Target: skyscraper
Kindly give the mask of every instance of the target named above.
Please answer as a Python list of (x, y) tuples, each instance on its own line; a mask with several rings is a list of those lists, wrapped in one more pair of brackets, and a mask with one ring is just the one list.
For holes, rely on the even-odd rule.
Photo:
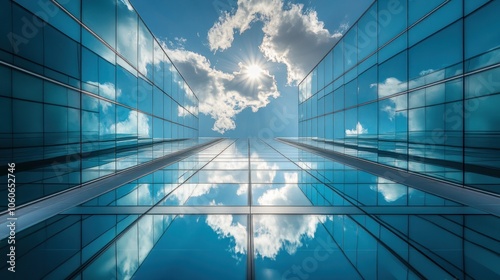
[(278, 139), (231, 139), (198, 137), (198, 99), (168, 57), (161, 42), (156, 40), (128, 1), (114, 0), (50, 1), (0, 0), (0, 13), (6, 24), (0, 26), (0, 55), (2, 119), (2, 161), (8, 163), (2, 171), (0, 227), (0, 279), (423, 279), (427, 278), (488, 279), (498, 278), (500, 255), (498, 173), (495, 102), (497, 93), (499, 32), (484, 40), (474, 31), (498, 25), (495, 19), (500, 1), (418, 1), (376, 0), (299, 86), (299, 138)]
[(383, 0), (375, 1), (299, 85), (299, 136), (311, 139), (330, 150), (420, 174), (493, 194), (499, 194), (498, 127), (499, 118), (494, 104), (499, 103), (500, 77), (500, 34), (496, 32), (485, 34), (480, 31), (498, 27), (494, 14), (500, 10), (500, 3), (496, 1), (416, 1)]

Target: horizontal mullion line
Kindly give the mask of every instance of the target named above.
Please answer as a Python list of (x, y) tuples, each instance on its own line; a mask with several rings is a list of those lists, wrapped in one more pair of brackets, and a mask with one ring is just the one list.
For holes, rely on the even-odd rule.
[(471, 207), (463, 206), (250, 206), (231, 206), (156, 206), (151, 209), (151, 206), (78, 206), (61, 213), (67, 215), (121, 215), (142, 214), (148, 211), (147, 214), (158, 215), (170, 214), (203, 215), (274, 215), (363, 215), (367, 214), (380, 215), (476, 215), (484, 215), (484, 212)]

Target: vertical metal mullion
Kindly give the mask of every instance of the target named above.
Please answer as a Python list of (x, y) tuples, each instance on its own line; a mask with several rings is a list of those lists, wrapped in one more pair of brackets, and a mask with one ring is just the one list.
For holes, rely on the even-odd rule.
[(247, 280), (252, 280), (255, 278), (254, 271), (255, 267), (254, 266), (254, 252), (253, 226), (252, 203), (252, 187), (251, 176), (250, 143), (250, 139), (247, 139), (248, 151), (247, 155), (248, 157), (248, 199), (249, 213), (247, 216)]

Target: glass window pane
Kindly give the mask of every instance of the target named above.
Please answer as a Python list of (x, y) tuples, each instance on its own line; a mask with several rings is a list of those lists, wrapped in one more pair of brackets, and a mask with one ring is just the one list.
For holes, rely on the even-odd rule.
[(117, 51), (129, 62), (134, 66), (137, 66), (137, 61), (138, 29), (138, 17), (135, 12), (128, 9), (127, 5), (121, 1), (118, 1), (117, 10)]
[(115, 53), (105, 45), (92, 34), (86, 30), (82, 28), (82, 44), (103, 58), (113, 63), (115, 63), (116, 57)]
[[(411, 80), (419, 78), (415, 83), (411, 83), (410, 88), (446, 78), (445, 71), (439, 71), (462, 61), (462, 23), (460, 21), (435, 34), (411, 48), (409, 52), (409, 79)], [(453, 46), (451, 48), (447, 46)], [(455, 74), (461, 74), (459, 72)], [(429, 55), (431, 53), (434, 55)]]
[(333, 53), (334, 53), (333, 62), (334, 75), (334, 79), (336, 79), (341, 76), (344, 72), (344, 68), (343, 49), (343, 40), (340, 40), (334, 48)]
[[(104, 140), (115, 139), (115, 126), (116, 128), (115, 121), (115, 104), (103, 100), (99, 100), (99, 131), (100, 139)], [(114, 142), (107, 142), (113, 145), (114, 145)]]
[(164, 61), (164, 55), (163, 50), (160, 46), (156, 40), (154, 40), (154, 81), (155, 85), (161, 88), (163, 87), (163, 71), (164, 64), (163, 59)]
[(409, 12), (408, 16), (409, 22), (408, 24), (410, 25), (414, 23), (422, 17), (431, 11), (442, 3), (446, 1), (444, 0), (434, 0), (418, 1), (410, 0), (408, 4), (409, 8)]
[(11, 96), (12, 94), (12, 79), (11, 68), (0, 65), (0, 95), (3, 96)]
[(352, 27), (344, 37), (343, 41), (344, 43), (344, 64), (346, 71), (357, 64), (357, 24)]
[(69, 1), (61, 0), (57, 0), (57, 2), (67, 10), (74, 16), (79, 19), (80, 19), (80, 14), (81, 0), (75, 0)]
[[(81, 28), (79, 24), (75, 21), (71, 17), (61, 10), (54, 5), (54, 6), (49, 9), (53, 9), (57, 12), (51, 12), (48, 22), (63, 33), (71, 38), (76, 41), (80, 41), (80, 36)], [(47, 7), (41, 8), (41, 13), (45, 12)], [(79, 11), (79, 1), (67, 1), (70, 2), (74, 2), (78, 4), (78, 9)], [(78, 19), (80, 17), (78, 10), (78, 14)], [(52, 6), (52, 3), (48, 4)]]
[(358, 46), (358, 60), (361, 60), (373, 52), (377, 49), (377, 20), (376, 22), (377, 14), (377, 5), (373, 3), (372, 7), (367, 10), (362, 18), (358, 21), (358, 30), (357, 34), (358, 38), (357, 40)]
[(445, 5), (423, 20), (409, 30), (409, 35), (408, 39), (409, 47), (416, 43), (428, 36), (441, 29), (460, 18), (462, 15), (462, 1), (448, 1)]
[[(363, 133), (363, 129), (359, 124), (358, 126), (358, 121), (357, 108), (353, 108), (345, 111), (345, 134), (344, 132), (345, 137), (353, 138), (357, 138), (357, 134)], [(353, 144), (356, 144), (355, 140), (354, 142), (350, 142)]]
[(325, 84), (328, 84), (332, 82), (333, 80), (333, 51), (330, 51), (324, 60), (325, 60)]
[(58, 105), (67, 106), (68, 104), (68, 95), (67, 90), (66, 88), (56, 84), (50, 82), (44, 81), (44, 102)]
[(44, 133), (59, 132), (66, 132), (67, 130), (68, 117), (67, 108), (65, 107), (49, 105), (44, 105)]
[(117, 91), (121, 92), (117, 97), (117, 101), (121, 103), (129, 106), (133, 108), (137, 108), (137, 92), (138, 88), (137, 81), (137, 77), (132, 74), (120, 66), (117, 66)]
[(46, 66), (76, 78), (80, 78), (79, 67), (80, 63), (79, 46), (77, 43), (60, 32), (50, 26), (46, 26), (44, 33), (44, 44), (51, 47), (44, 47), (45, 63)]
[(380, 50), (379, 50), (377, 54), (378, 56), (378, 62), (381, 63), (391, 57), (396, 53), (398, 53), (403, 50), (407, 48), (407, 33), (403, 33), (402, 35), (398, 37), (390, 43), (385, 46)]
[(86, 48), (82, 46), (82, 74), (81, 78), (83, 83), (82, 84), (82, 89), (96, 94), (98, 93), (98, 80), (99, 82), (98, 75), (99, 71), (98, 70), (98, 56)]
[(377, 103), (370, 103), (372, 104), (365, 105), (358, 108), (358, 119), (359, 127), (357, 127), (358, 131), (358, 135), (362, 135), (362, 137), (376, 137), (378, 132), (377, 111)]
[(116, 91), (115, 80), (115, 66), (103, 59), (99, 59), (99, 95), (114, 101), (117, 95), (121, 95), (121, 91)]
[[(466, 18), (465, 21), (465, 60), (475, 56), (500, 47), (500, 32), (486, 32), (489, 30), (498, 30), (500, 27), (500, 23), (498, 20), (498, 12), (500, 9), (500, 1), (492, 1)], [(482, 64), (486, 65), (500, 61), (500, 57), (492, 60)]]
[(138, 70), (150, 80), (154, 79), (153, 78), (153, 39), (152, 35), (144, 24), (140, 19), (139, 24), (139, 49), (138, 66)]
[(2, 49), (10, 52), (12, 49), (12, 45), (10, 41), (10, 40), (14, 38), (14, 34), (13, 32), (10, 38), (8, 34), (12, 32), (12, 18), (11, 1), (1, 1), (0, 4), (0, 17), (2, 20), (2, 24), (0, 24), (0, 34), (1, 38), (5, 38), (2, 40), (0, 40), (0, 49)]
[(164, 93), (160, 90), (155, 86), (154, 88), (153, 86), (153, 114), (158, 117), (163, 117), (163, 102), (164, 102), (163, 98)]
[(36, 18), (31, 14), (26, 11), (22, 8), (17, 5), (13, 5), (12, 12), (13, 10), (12, 23), (12, 32), (13, 34), (11, 40), (14, 43), (11, 43), (12, 49), (17, 55), (43, 65), (43, 46), (43, 29), (33, 25), (31, 27), (28, 34), (29, 36), (29, 40), (22, 35), (28, 32), (23, 30), (27, 28), (25, 23), (26, 19), (31, 19)]
[[(14, 133), (39, 133), (43, 132), (43, 105), (39, 103), (18, 100), (14, 99), (13, 102), (13, 121)], [(21, 137), (29, 137), (23, 135)]]
[(326, 61), (322, 60), (317, 67), (317, 72), (318, 86), (318, 90), (321, 90), (325, 85), (325, 62)]
[(116, 127), (115, 125), (116, 132), (116, 138), (122, 137), (137, 136), (137, 111), (133, 111), (126, 108), (120, 106), (116, 106)]
[(12, 76), (12, 94), (14, 98), (26, 99), (29, 100), (42, 102), (43, 98), (43, 82), (41, 79), (25, 73), (17, 71), (13, 71)]
[(379, 73), (378, 94), (379, 98), (407, 90), (407, 52), (405, 51), (385, 62), (379, 66)]
[(87, 0), (82, 2), (82, 20), (84, 24), (85, 24), (110, 45), (114, 48), (116, 46), (115, 41), (116, 25), (116, 21), (115, 4), (116, 0)]
[(358, 104), (360, 104), (377, 99), (377, 66), (373, 66), (373, 67), (361, 74), (358, 79)]
[(377, 17), (378, 21), (378, 46), (381, 46), (394, 37), (406, 29), (407, 25), (406, 19), (407, 15), (407, 5), (406, 0), (397, 1), (391, 0), (378, 0), (378, 13)]
[[(11, 99), (0, 97), (0, 106), (2, 106), (3, 110), (0, 110), (0, 116), (3, 121), (4, 121), (4, 125), (0, 127), (0, 133), (4, 133), (9, 134), (12, 132), (12, 103)], [(9, 147), (11, 146), (10, 142), (12, 140), (8, 139), (7, 135), (2, 135), (0, 138), (0, 145), (3, 147)]]
[(344, 88), (343, 86), (338, 89), (334, 91), (334, 111), (337, 111), (345, 108), (344, 101)]
[(138, 99), (138, 109), (147, 113), (151, 114), (152, 112), (152, 104), (153, 100), (152, 85), (148, 83), (148, 82), (141, 78), (139, 78)]
[[(466, 89), (465, 94), (465, 98), (471, 98), (493, 94), (500, 92), (500, 83), (499, 79), (500, 75), (500, 66), (487, 71), (482, 72), (466, 77), (465, 82)], [(475, 107), (474, 105), (470, 107)]]
[(358, 90), (357, 83), (357, 79), (355, 79), (347, 84), (346, 83), (345, 90), (345, 108), (347, 108), (357, 105), (357, 98)]

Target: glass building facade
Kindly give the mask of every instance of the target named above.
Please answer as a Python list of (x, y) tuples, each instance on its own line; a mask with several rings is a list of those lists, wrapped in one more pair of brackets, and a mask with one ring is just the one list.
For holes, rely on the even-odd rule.
[[(2, 261), (0, 272), (2, 279), (59, 279), (342, 279), (495, 279), (500, 273), (498, 266), (500, 243), (498, 216), (366, 172), (277, 141), (223, 139), (198, 152), (192, 153), (173, 163), (144, 173), (124, 184), (115, 184), (112, 190), (83, 201), (16, 234), (16, 274), (7, 271), (8, 263)], [(0, 244), (0, 251), (8, 252), (8, 242), (4, 238)], [(33, 213), (27, 213), (23, 218), (28, 221)], [(40, 206), (41, 211), (51, 211)]]
[(500, 36), (497, 15), (500, 10), (500, 1), (450, 0), (423, 1), (411, 0), (378, 0), (373, 3), (299, 85), (299, 135), (304, 143), (389, 166), (398, 168), (486, 192), (500, 194), (500, 139), (500, 117), (496, 106), (500, 103)]
[[(154, 37), (128, 2), (112, 0), (61, 1), (1, 0), (0, 5), (0, 95), (1, 117), (0, 140), (1, 162), (16, 162), (18, 178), (17, 185), (18, 204), (24, 204), (74, 187), (148, 161), (189, 145), (181, 140), (198, 138), (198, 99), (167, 56), (163, 47)], [(7, 185), (1, 185), (0, 196), (5, 197), (7, 193)], [(6, 210), (8, 201), (1, 199), (0, 210)], [(2, 179), (7, 171), (2, 170)]]
[[(473, 31), (494, 27), (500, 1), (376, 1), (299, 86), (300, 138), (280, 139), (236, 139), (204, 138), (198, 136), (198, 100), (128, 0), (0, 0), (0, 98), (2, 119), (0, 147), (2, 162), (14, 162), (15, 168), (1, 170), (0, 199), (0, 279), (291, 279), (497, 279), (500, 275), (500, 199), (496, 196), (497, 172), (495, 94), (498, 90), (498, 33), (483, 37)], [(15, 208), (8, 204), (13, 190), (7, 183), (15, 175)]]

